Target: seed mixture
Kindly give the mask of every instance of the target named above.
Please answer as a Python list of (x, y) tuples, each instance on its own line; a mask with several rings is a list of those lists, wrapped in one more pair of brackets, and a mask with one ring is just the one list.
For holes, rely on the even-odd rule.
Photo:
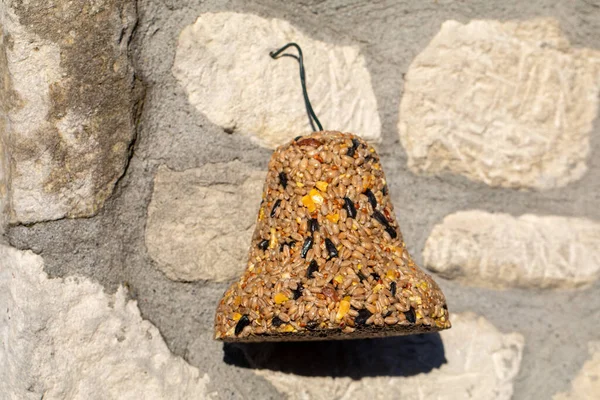
[(215, 339), (230, 341), (303, 340), (360, 338), (432, 332), (451, 327), (445, 297), (435, 282), (414, 264), (402, 239), (389, 197), (385, 177), (375, 150), (357, 136), (336, 132), (317, 132), (294, 140), (276, 150), (271, 158), (246, 269), (242, 277), (227, 290), (218, 306), (215, 321)]

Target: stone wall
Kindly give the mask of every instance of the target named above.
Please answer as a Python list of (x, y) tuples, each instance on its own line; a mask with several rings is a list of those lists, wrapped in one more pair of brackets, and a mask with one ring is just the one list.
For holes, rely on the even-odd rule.
[[(600, 3), (593, 0), (518, 2), (391, 1), (355, 2), (346, 0), (302, 1), (97, 0), (88, 2), (4, 0), (0, 5), (0, 365), (0, 399), (162, 398), (260, 399), (433, 398), (456, 399), (591, 399), (600, 397), (600, 161)], [(224, 290), (243, 269), (271, 149), (309, 130), (294, 59), (270, 60), (267, 52), (294, 40), (304, 49), (309, 96), (325, 128), (357, 133), (378, 148), (401, 230), (412, 254), (441, 286), (448, 300), (453, 328), (438, 335), (327, 343), (285, 343), (230, 347), (212, 340), (213, 311)]]

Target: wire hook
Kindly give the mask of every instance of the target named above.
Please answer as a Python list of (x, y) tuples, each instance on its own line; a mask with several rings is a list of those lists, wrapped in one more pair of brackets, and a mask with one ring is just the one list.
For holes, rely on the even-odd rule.
[[(274, 59), (278, 59), (280, 57), (291, 57), (295, 59), (299, 62), (300, 77), (304, 100), (306, 109), (311, 127), (313, 131), (318, 131), (315, 128), (315, 123), (320, 131), (324, 130), (313, 109), (308, 96), (306, 85), (306, 78), (303, 59), (303, 54), (299, 45), (291, 41), (276, 51), (272, 51), (268, 54)], [(298, 56), (291, 54), (281, 54), (290, 47), (297, 48)]]

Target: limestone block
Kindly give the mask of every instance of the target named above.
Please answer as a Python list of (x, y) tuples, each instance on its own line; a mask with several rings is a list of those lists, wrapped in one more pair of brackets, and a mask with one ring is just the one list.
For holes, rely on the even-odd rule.
[(493, 214), (482, 211), (474, 210), (459, 212), (447, 216), (442, 223), (435, 226), (426, 242), (423, 254), (425, 267), (449, 279), (455, 279), (465, 284), (493, 288), (519, 287), (528, 288), (567, 288), (584, 287), (600, 277), (600, 224), (587, 219), (552, 216), (523, 215), (517, 218), (506, 214)]
[(199, 370), (170, 353), (159, 332), (151, 323), (142, 319), (136, 302), (128, 300), (123, 288), (113, 295), (105, 294), (101, 286), (83, 278), (49, 279), (43, 271), (43, 259), (29, 251), (24, 252), (0, 244), (0, 339), (0, 392), (3, 399), (172, 399), (210, 398), (206, 387), (210, 379), (206, 374), (201, 376)]
[(14, 223), (26, 223), (70, 217), (90, 216), (96, 213), (111, 194), (128, 161), (130, 146), (135, 135), (134, 118), (140, 93), (127, 52), (128, 43), (136, 20), (135, 4), (126, 0), (103, 0), (83, 3), (60, 0), (51, 3), (6, 1), (0, 5), (0, 24), (2, 28), (0, 67), (1, 80), (0, 99), (4, 121), (0, 128), (0, 134), (10, 156), (10, 190), (7, 201), (10, 205), (10, 220)]
[(590, 359), (586, 361), (582, 368), (572, 382), (571, 389), (569, 392), (564, 393), (560, 393), (554, 396), (552, 400), (592, 400), (600, 398), (600, 342), (590, 342), (588, 348), (589, 346)]
[[(264, 369), (254, 371), (264, 377), (291, 400), (304, 399), (327, 400), (332, 399), (345, 400), (364, 398), (383, 400), (391, 399), (445, 399), (449, 400), (464, 399), (482, 399), (507, 400), (512, 397), (514, 379), (519, 372), (524, 344), (524, 337), (517, 333), (504, 334), (485, 319), (472, 313), (452, 314), (453, 328), (440, 333), (445, 351), (446, 362), (439, 368), (429, 372), (405, 377), (397, 376), (391, 368), (389, 376), (364, 377), (358, 381), (348, 377), (322, 377), (302, 376)], [(401, 355), (390, 357), (382, 362), (396, 362)], [(416, 346), (414, 351), (421, 350)]]
[(174, 171), (164, 166), (159, 167), (154, 180), (154, 190), (149, 208), (145, 239), (148, 252), (169, 279), (181, 281), (209, 280), (224, 281), (238, 277), (244, 269), (261, 199), (262, 188), (266, 173), (250, 169), (239, 161), (226, 164), (208, 164), (200, 168), (181, 171)]
[(589, 135), (597, 113), (600, 88), (600, 51), (583, 48), (572, 48), (555, 19), (547, 18), (512, 22), (477, 20), (464, 24), (448, 20), (424, 51), (416, 57), (405, 76), (404, 94), (401, 103), (398, 127), (402, 143), (408, 155), (408, 166), (415, 173), (438, 175), (447, 172), (463, 175), (471, 180), (498, 187), (542, 189), (561, 187), (581, 178), (587, 169), (586, 161), (589, 151)]
[(224, 12), (202, 14), (195, 23), (183, 29), (178, 40), (175, 60), (172, 72), (184, 89), (190, 102), (211, 121), (230, 132), (235, 131), (251, 137), (254, 142), (265, 147), (273, 148), (310, 131), (299, 79), (297, 61), (289, 57), (274, 60), (269, 57), (269, 52), (277, 49), (289, 42), (296, 42), (302, 47), (307, 77), (308, 93), (315, 111), (325, 129), (353, 132), (369, 141), (378, 142), (380, 138), (380, 122), (370, 76), (358, 46), (337, 46), (312, 39), (284, 20), (263, 18), (250, 14)]

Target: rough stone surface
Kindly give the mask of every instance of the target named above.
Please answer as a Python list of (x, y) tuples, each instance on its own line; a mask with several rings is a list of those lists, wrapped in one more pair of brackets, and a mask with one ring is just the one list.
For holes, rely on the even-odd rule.
[[(172, 73), (179, 34), (206, 12), (231, 11), (287, 20), (313, 39), (339, 46), (359, 45), (372, 79), (382, 125), (381, 145), (377, 148), (388, 182), (391, 199), (408, 248), (419, 264), (425, 241), (434, 226), (456, 210), (478, 209), (521, 215), (529, 213), (588, 218), (600, 222), (600, 129), (600, 117), (594, 124), (587, 174), (559, 190), (532, 191), (500, 190), (450, 173), (441, 177), (418, 175), (406, 168), (407, 156), (397, 133), (398, 112), (404, 84), (401, 76), (449, 18), (466, 23), (474, 18), (503, 21), (549, 16), (557, 17), (574, 47), (599, 48), (600, 12), (594, 1), (518, 0), (457, 2), (449, 0), (427, 1), (400, 1), (297, 0), (283, 1), (263, 0), (138, 0), (139, 21), (131, 45), (136, 70), (148, 85), (133, 155), (124, 177), (118, 182), (116, 192), (96, 216), (9, 227), (4, 237), (14, 245), (44, 255), (44, 269), (51, 277), (87, 276), (113, 293), (122, 281), (127, 281), (143, 316), (158, 328), (172, 352), (210, 376), (209, 391), (218, 391), (217, 398), (229, 400), (286, 398), (249, 367), (245, 357), (232, 361), (223, 345), (213, 340), (214, 308), (229, 284), (205, 280), (190, 282), (173, 281), (154, 266), (145, 244), (148, 205), (152, 196), (156, 168), (163, 164), (177, 171), (201, 167), (210, 163), (228, 163), (236, 159), (260, 171), (267, 171), (268, 149), (254, 145), (246, 135), (226, 133), (188, 102), (188, 96)], [(572, 381), (588, 357), (587, 343), (597, 341), (600, 316), (600, 280), (586, 290), (491, 290), (435, 277), (445, 293), (452, 316), (461, 311), (475, 311), (503, 332), (519, 332), (527, 338), (519, 373), (513, 381), (514, 400), (551, 399), (556, 393), (569, 391)], [(427, 374), (432, 368), (423, 369), (418, 361), (428, 353), (435, 335), (424, 335), (417, 351), (400, 352), (395, 341), (379, 340), (360, 345), (354, 341), (326, 342), (315, 351), (316, 341), (309, 347), (282, 343), (271, 356), (276, 363), (285, 355), (292, 370), (302, 367), (296, 359), (316, 358), (322, 376), (338, 376), (341, 368), (352, 378), (398, 376), (398, 370), (364, 369), (362, 365), (377, 366), (391, 354), (397, 363)], [(298, 77), (295, 65), (287, 69)], [(356, 358), (371, 363), (355, 364)], [(265, 346), (253, 344), (260, 351)]]
[(560, 187), (581, 178), (587, 170), (586, 159), (590, 149), (589, 136), (598, 107), (598, 95), (600, 91), (600, 50), (572, 48), (556, 20), (551, 18), (513, 22), (483, 21), (477, 20), (464, 24), (447, 20), (425, 50), (414, 59), (405, 77), (405, 87), (400, 109), (399, 129), (401, 141), (407, 152), (409, 169), (417, 173), (437, 174), (448, 172), (464, 175), (472, 180), (500, 187), (546, 189)]
[(182, 281), (193, 281), (201, 279), (224, 281), (238, 277), (244, 269), (251, 238), (258, 212), (264, 180), (266, 173), (253, 170), (239, 162), (235, 161), (229, 164), (208, 164), (200, 168), (178, 172), (163, 166), (158, 169), (154, 182), (154, 190), (148, 210), (148, 220), (146, 232), (146, 246), (151, 257), (157, 262), (158, 266), (170, 279)]
[(136, 21), (135, 4), (126, 0), (109, 0), (81, 3), (60, 0), (51, 3), (37, 2), (5, 1), (0, 7), (0, 24), (4, 32), (0, 59), (2, 79), (1, 98), (4, 123), (0, 125), (0, 134), (11, 158), (9, 203), (11, 207), (10, 218), (11, 223), (27, 223), (62, 218), (94, 215), (112, 193), (116, 181), (121, 177), (128, 161), (130, 145), (135, 135), (134, 120), (138, 98), (134, 75), (127, 53), (132, 31)]
[(588, 285), (600, 277), (600, 224), (587, 219), (552, 216), (523, 215), (519, 217), (514, 217), (507, 214), (495, 214), (474, 210), (454, 213), (446, 217), (441, 224), (434, 227), (425, 245), (423, 256), (427, 268), (449, 279), (455, 279), (465, 284), (496, 288), (512, 287), (567, 288), (580, 287)]
[(552, 400), (592, 400), (600, 398), (600, 342), (589, 342), (589, 351), (591, 358), (587, 361), (585, 363), (580, 371), (573, 381), (572, 384), (571, 390), (565, 393), (560, 393), (554, 396)]
[[(407, 377), (389, 376), (365, 377), (359, 380), (354, 380), (349, 377), (308, 377), (267, 370), (257, 370), (257, 374), (264, 377), (291, 400), (300, 399), (314, 399), (318, 400), (368, 398), (381, 400), (392, 399), (511, 399), (513, 392), (513, 381), (519, 371), (524, 343), (524, 337), (517, 333), (504, 334), (486, 320), (471, 313), (453, 314), (453, 328), (440, 333), (448, 362), (426, 374), (419, 374)], [(419, 346), (415, 346), (414, 351), (418, 352), (423, 349)]]
[(128, 301), (125, 289), (120, 288), (114, 296), (105, 294), (102, 287), (83, 278), (49, 279), (43, 271), (43, 259), (30, 252), (23, 252), (0, 244), (0, 306), (3, 311), (0, 315), (0, 365), (0, 391), (3, 399), (90, 399), (138, 399), (143, 398), (162, 399), (207, 398), (208, 375), (202, 376), (197, 369), (171, 354), (155, 326), (141, 318), (136, 302)]
[[(183, 29), (179, 38), (173, 73), (185, 89), (190, 102), (213, 122), (229, 132), (237, 131), (250, 136), (257, 144), (273, 148), (310, 131), (298, 75), (298, 62), (290, 57), (274, 60), (269, 57), (269, 52), (277, 49), (289, 42), (296, 42), (302, 47), (305, 63), (308, 93), (314, 109), (324, 128), (358, 134), (366, 140), (379, 141), (381, 129), (376, 100), (371, 85), (371, 78), (357, 46), (337, 46), (312, 39), (286, 21), (279, 19), (265, 19), (252, 14), (223, 12), (202, 14), (195, 23)], [(295, 49), (288, 49), (288, 53), (297, 54)]]

